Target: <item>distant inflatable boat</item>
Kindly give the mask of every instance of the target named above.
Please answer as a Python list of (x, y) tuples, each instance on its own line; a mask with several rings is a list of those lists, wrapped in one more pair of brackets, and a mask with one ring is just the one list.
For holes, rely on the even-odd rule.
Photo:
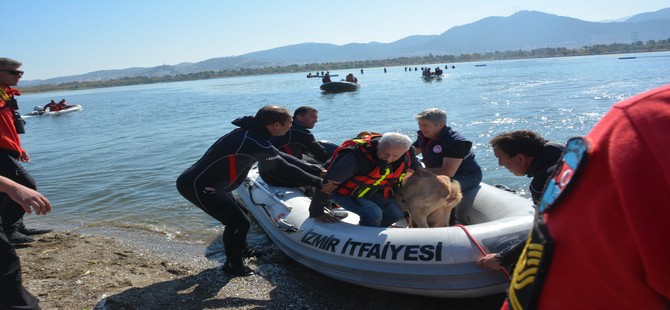
[(440, 80), (445, 77), (445, 74), (438, 75), (432, 74), (430, 75), (422, 75), (422, 79), (426, 81), (439, 80)]
[(27, 114), (28, 115), (32, 116), (51, 115), (58, 115), (82, 110), (82, 106), (78, 104), (74, 104), (76, 105), (71, 105), (66, 108), (56, 111), (50, 111), (49, 109), (45, 110), (40, 106), (36, 106), (33, 111)]
[(474, 263), (483, 256), (480, 247), (489, 253), (496, 253), (525, 239), (532, 225), (534, 212), (531, 201), (525, 198), (483, 183), (478, 187), (464, 193), (464, 197), (456, 212), (457, 220), (466, 226), (435, 228), (407, 228), (406, 221), (402, 220), (391, 227), (367, 227), (357, 225), (360, 217), (352, 212), (339, 223), (320, 223), (309, 217), (310, 198), (297, 188), (278, 187), (267, 184), (259, 176), (257, 168), (253, 168), (242, 185), (234, 191), (242, 200), (272, 241), (285, 253), (300, 264), (332, 278), (358, 285), (386, 291), (417, 295), (450, 298), (464, 298), (479, 297), (504, 292), (510, 283), (503, 272), (484, 270)]
[(636, 59), (636, 57), (634, 56), (628, 56), (624, 57), (619, 57), (618, 59), (624, 60), (629, 59)]
[(320, 87), (320, 88), (323, 92), (330, 93), (334, 93), (354, 91), (358, 90), (360, 86), (359, 84), (344, 81), (340, 81), (338, 82), (333, 82), (323, 83)]
[[(309, 74), (305, 77), (310, 78), (321, 78), (325, 75), (311, 75)], [(337, 74), (332, 74), (328, 76), (332, 77), (336, 77), (340, 75)]]

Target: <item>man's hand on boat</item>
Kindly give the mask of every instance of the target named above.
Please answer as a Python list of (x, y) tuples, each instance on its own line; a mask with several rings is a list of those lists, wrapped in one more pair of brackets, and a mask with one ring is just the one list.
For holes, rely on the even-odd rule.
[(504, 266), (501, 265), (501, 261), (497, 258), (495, 253), (491, 254), (488, 254), (482, 257), (476, 261), (477, 266), (478, 266), (485, 269), (497, 271), (497, 270), (501, 270)]
[(336, 223), (340, 221), (340, 220), (333, 216), (327, 213), (320, 216), (314, 218), (317, 222), (324, 223)]
[(331, 194), (334, 192), (341, 183), (342, 182), (338, 182), (331, 180), (324, 179), (324, 183), (320, 185), (322, 186), (321, 187), (320, 191), (330, 195)]

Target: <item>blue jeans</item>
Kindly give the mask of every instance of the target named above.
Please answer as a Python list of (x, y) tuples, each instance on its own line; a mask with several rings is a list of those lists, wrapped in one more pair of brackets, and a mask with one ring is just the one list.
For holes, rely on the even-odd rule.
[(375, 195), (365, 198), (357, 198), (350, 196), (344, 196), (336, 194), (332, 194), (330, 200), (345, 209), (359, 215), (360, 219), (359, 225), (363, 226), (382, 227), (387, 227), (404, 217), (405, 213), (392, 198), (385, 198), (380, 195)]

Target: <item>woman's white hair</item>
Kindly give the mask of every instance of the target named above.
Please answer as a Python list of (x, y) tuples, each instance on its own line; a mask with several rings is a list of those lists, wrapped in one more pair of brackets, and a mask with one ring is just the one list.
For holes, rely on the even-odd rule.
[(388, 147), (393, 148), (401, 148), (407, 150), (412, 146), (412, 140), (408, 136), (400, 133), (394, 132), (385, 132), (382, 136), (379, 141), (379, 147), (384, 148)]

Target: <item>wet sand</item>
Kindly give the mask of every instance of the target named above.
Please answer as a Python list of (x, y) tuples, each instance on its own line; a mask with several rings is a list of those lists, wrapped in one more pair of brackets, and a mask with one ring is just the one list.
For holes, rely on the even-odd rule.
[(258, 273), (249, 277), (230, 277), (219, 269), (225, 257), (212, 245), (178, 243), (149, 233), (130, 230), (82, 229), (84, 230), (58, 231), (36, 237), (37, 241), (17, 248), (22, 263), (25, 287), (40, 299), (40, 306), (44, 309), (410, 309), (499, 309), (503, 299), (503, 294), (473, 299), (440, 299), (379, 291), (346, 283), (326, 277), (299, 264), (288, 258), (271, 244), (264, 248), (262, 257), (249, 259), (247, 263)]

